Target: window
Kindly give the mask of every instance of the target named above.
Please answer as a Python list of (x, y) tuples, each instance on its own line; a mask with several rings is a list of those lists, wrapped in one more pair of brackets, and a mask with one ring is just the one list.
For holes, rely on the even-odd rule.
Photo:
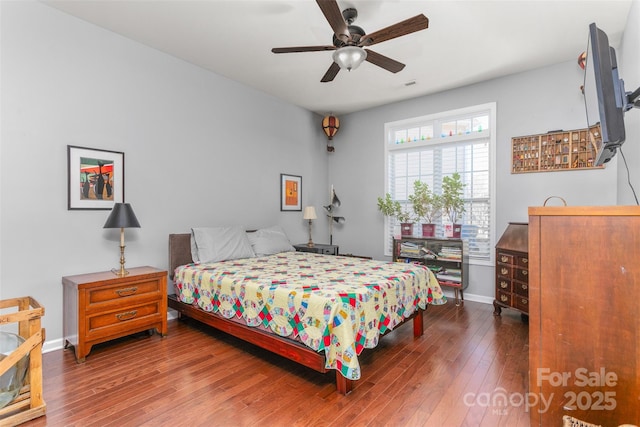
[[(495, 161), (495, 103), (491, 103), (443, 113), (385, 124), (386, 193), (390, 193), (392, 198), (399, 201), (406, 209), (412, 211), (408, 198), (413, 191), (413, 183), (417, 180), (427, 183), (436, 194), (441, 192), (442, 177), (458, 172), (464, 184), (465, 211), (462, 216), (462, 238), (468, 241), (471, 263), (492, 265), (493, 258), (495, 211), (495, 175), (491, 168)], [(392, 239), (398, 225), (395, 218), (387, 218), (385, 222), (385, 255), (391, 255)], [(436, 227), (436, 236), (443, 236), (445, 218), (439, 218)], [(417, 227), (415, 234), (421, 235)]]

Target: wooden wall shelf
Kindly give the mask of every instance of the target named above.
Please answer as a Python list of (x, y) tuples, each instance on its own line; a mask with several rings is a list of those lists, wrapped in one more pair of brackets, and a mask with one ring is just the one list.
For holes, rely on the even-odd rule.
[(600, 129), (599, 125), (589, 128), (566, 131), (554, 131), (544, 134), (521, 136), (512, 138), (512, 173), (546, 172), (550, 171), (596, 169), (602, 169), (604, 166), (594, 166), (597, 145), (601, 140)]

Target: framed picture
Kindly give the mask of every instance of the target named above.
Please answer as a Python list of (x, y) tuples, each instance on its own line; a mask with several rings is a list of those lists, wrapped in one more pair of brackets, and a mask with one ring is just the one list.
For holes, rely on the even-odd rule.
[(68, 145), (68, 210), (111, 210), (115, 204), (124, 202), (124, 153), (119, 152), (82, 147)]
[(302, 177), (293, 175), (281, 174), (281, 211), (301, 211), (301, 185)]

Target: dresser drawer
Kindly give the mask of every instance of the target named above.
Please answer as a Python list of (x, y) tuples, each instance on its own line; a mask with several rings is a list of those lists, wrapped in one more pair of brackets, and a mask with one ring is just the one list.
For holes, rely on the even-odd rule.
[(155, 297), (160, 298), (162, 293), (161, 287), (161, 281), (157, 279), (150, 279), (152, 280), (140, 281), (96, 288), (86, 290), (86, 307), (89, 311), (92, 305), (115, 301), (119, 304), (126, 304), (132, 300), (153, 298)]
[(510, 279), (498, 276), (496, 279), (496, 291), (511, 292), (512, 292), (512, 282)]
[(520, 256), (516, 256), (516, 260), (515, 264), (519, 267), (522, 267), (528, 269), (529, 265), (528, 266), (529, 263), (528, 256), (522, 256), (518, 255)]
[(515, 268), (513, 278), (520, 281), (524, 282), (528, 282), (528, 270), (524, 268)]
[(514, 264), (514, 261), (515, 257), (513, 254), (501, 252), (498, 252), (497, 257), (497, 261), (498, 263), (507, 264)]
[(514, 281), (513, 284), (513, 292), (520, 296), (524, 296), (524, 297), (528, 298), (528, 283), (516, 281)]
[(512, 266), (503, 264), (498, 264), (496, 267), (496, 274), (501, 277), (510, 279), (513, 278), (513, 273), (514, 269)]
[(100, 335), (108, 335), (104, 328), (112, 328), (117, 329), (120, 327), (128, 328), (133, 324), (148, 322), (152, 323), (157, 321), (161, 311), (159, 301), (154, 301), (149, 303), (127, 307), (123, 307), (113, 311), (100, 313), (92, 316), (87, 316), (87, 327), (88, 337), (90, 338), (91, 333), (100, 330)]
[(496, 294), (497, 298), (496, 298), (498, 302), (505, 305), (510, 306), (512, 305), (512, 296), (510, 293), (499, 291), (497, 291)]
[(514, 302), (513, 306), (518, 309), (526, 313), (529, 313), (528, 298), (521, 296), (515, 295), (513, 298)]

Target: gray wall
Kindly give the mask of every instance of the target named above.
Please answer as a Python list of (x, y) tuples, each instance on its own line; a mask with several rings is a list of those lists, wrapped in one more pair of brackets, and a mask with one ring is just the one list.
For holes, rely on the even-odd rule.
[[(67, 211), (67, 144), (125, 152), (125, 197), (132, 205), (143, 228), (126, 230), (126, 266), (149, 265), (166, 268), (168, 233), (189, 231), (189, 227), (240, 224), (251, 228), (279, 224), (285, 228), (294, 243), (307, 241), (307, 226), (300, 212), (280, 212), (280, 172), (303, 176), (302, 205), (323, 203), (328, 192), (326, 140), (316, 115), (99, 28), (37, 2), (1, 2), (2, 103), (2, 131), (0, 189), (1, 213), (1, 247), (0, 298), (33, 295), (44, 307), (48, 342), (62, 343), (62, 295), (61, 276), (106, 270), (119, 265), (119, 230), (103, 230), (108, 211)], [(319, 221), (313, 231), (326, 234), (326, 223)]]

